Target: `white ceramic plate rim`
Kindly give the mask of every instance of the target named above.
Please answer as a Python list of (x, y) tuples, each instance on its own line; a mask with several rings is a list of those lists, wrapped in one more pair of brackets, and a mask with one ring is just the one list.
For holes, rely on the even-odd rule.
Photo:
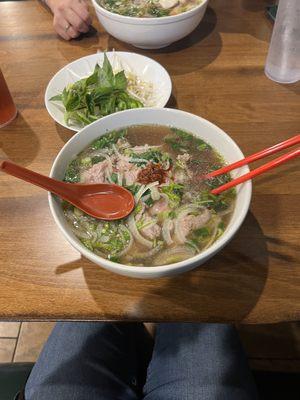
[(134, 25), (144, 24), (145, 25), (160, 25), (172, 23), (189, 18), (191, 16), (197, 13), (199, 9), (203, 7), (207, 4), (209, 0), (203, 0), (203, 2), (198, 5), (190, 10), (184, 12), (176, 15), (162, 17), (156, 18), (137, 17), (125, 16), (120, 14), (114, 13), (106, 9), (99, 4), (96, 0), (92, 0), (94, 7), (100, 12), (105, 15), (109, 18), (114, 20), (118, 20), (125, 23), (131, 23)]
[[(172, 82), (169, 74), (165, 68), (161, 64), (154, 60), (148, 57), (132, 52), (128, 52), (114, 51), (112, 52), (105, 52), (109, 57), (115, 55), (119, 56), (120, 58), (124, 57), (128, 57), (133, 56), (145, 61), (145, 66), (147, 63), (150, 64), (155, 65), (157, 69), (161, 71), (161, 83), (164, 83), (165, 89), (161, 97), (160, 104), (157, 105), (158, 108), (162, 108), (166, 105), (170, 98), (172, 91)], [(48, 84), (45, 93), (44, 100), (46, 108), (48, 112), (52, 119), (62, 126), (66, 128), (75, 132), (78, 132), (84, 128), (77, 128), (74, 126), (69, 126), (62, 120), (58, 118), (56, 114), (53, 113), (50, 107), (50, 95), (49, 93), (54, 85), (59, 76), (63, 71), (67, 69), (71, 69), (73, 65), (80, 62), (84, 62), (91, 59), (96, 59), (100, 54), (103, 55), (103, 52), (99, 52), (99, 53), (88, 55), (75, 60), (61, 68), (51, 79)], [(65, 87), (68, 83), (66, 81)]]
[[(252, 190), (252, 182), (250, 180), (242, 184), (247, 194), (247, 199), (243, 204), (241, 212), (235, 220), (233, 225), (227, 229), (223, 235), (211, 246), (206, 250), (195, 256), (188, 259), (189, 268), (187, 265), (187, 260), (167, 265), (146, 267), (142, 266), (130, 266), (110, 261), (99, 256), (87, 249), (83, 245), (79, 244), (69, 232), (64, 229), (60, 222), (55, 210), (55, 196), (48, 192), (48, 197), (50, 209), (56, 223), (63, 234), (73, 247), (86, 257), (97, 264), (101, 261), (101, 267), (125, 274), (129, 271), (133, 271), (137, 272), (137, 277), (144, 278), (151, 278), (151, 269), (156, 276), (160, 273), (167, 273), (168, 271), (183, 270), (185, 266), (188, 269), (192, 269), (191, 265), (195, 265), (198, 260), (207, 259), (232, 239), (242, 224), (247, 214), (250, 205)], [(212, 127), (222, 135), (229, 142), (231, 146), (235, 148), (236, 152), (240, 156), (240, 160), (245, 157), (238, 146), (228, 134), (214, 124), (201, 117), (195, 115), (181, 110), (165, 108), (166, 112), (173, 113), (182, 113), (191, 118), (197, 120), (201, 120), (202, 123)], [(95, 124), (99, 121), (96, 121), (76, 133), (63, 147), (58, 154), (52, 166), (50, 173), (50, 177), (54, 177), (54, 173), (59, 159), (65, 148), (80, 135), (83, 131), (93, 124)], [(137, 111), (136, 109), (123, 111), (120, 113), (127, 113), (129, 118), (131, 113)], [(116, 114), (112, 114), (103, 118), (102, 120), (113, 117)], [(248, 172), (249, 170), (248, 166), (245, 166), (243, 171)], [(143, 108), (142, 110), (153, 110), (153, 108)], [(134, 125), (134, 123), (127, 125), (129, 126)]]

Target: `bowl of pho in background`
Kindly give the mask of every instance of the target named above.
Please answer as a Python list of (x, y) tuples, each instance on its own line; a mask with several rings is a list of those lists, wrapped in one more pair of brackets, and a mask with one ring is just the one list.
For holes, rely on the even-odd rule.
[[(151, 2), (152, 14), (145, 13), (137, 8), (133, 1), (129, 0), (119, 0), (114, 2), (103, 0), (92, 0), (98, 20), (109, 34), (122, 41), (131, 44), (136, 47), (147, 49), (155, 49), (165, 47), (183, 38), (192, 32), (198, 25), (202, 19), (207, 8), (208, 0), (186, 0), (183, 4), (183, 0), (159, 0), (155, 3)], [(130, 10), (118, 10), (118, 6), (112, 7), (108, 5), (123, 4), (131, 4)], [(144, 0), (144, 4), (149, 4), (149, 0)], [(121, 11), (128, 15), (120, 15)], [(180, 12), (177, 14), (171, 15), (174, 12)], [(164, 8), (159, 4), (163, 4)], [(152, 4), (157, 4), (157, 7)]]
[[(187, 203), (195, 202), (196, 197), (179, 191), (186, 185), (179, 184), (186, 174), (169, 179), (170, 174), (180, 172), (188, 160), (187, 152), (183, 149), (175, 159), (168, 159), (168, 153), (161, 151), (167, 144), (177, 151), (178, 145), (191, 143), (191, 149), (198, 147), (210, 160), (217, 155), (222, 162), (232, 163), (245, 157), (237, 144), (222, 130), (210, 122), (200, 117), (180, 110), (144, 108), (128, 110), (107, 116), (85, 127), (71, 138), (60, 151), (53, 164), (50, 174), (51, 178), (73, 182), (76, 166), (82, 165), (80, 182), (94, 182), (104, 176), (104, 166), (108, 171), (112, 163), (130, 162), (130, 174), (120, 176), (120, 164), (108, 178), (131, 189), (138, 185), (135, 194), (136, 204), (141, 204), (126, 220), (112, 226), (104, 221), (90, 220), (78, 210), (71, 208), (54, 195), (49, 194), (50, 208), (55, 221), (65, 237), (81, 254), (99, 266), (119, 274), (139, 278), (154, 278), (178, 274), (192, 269), (202, 264), (222, 249), (232, 238), (240, 227), (248, 211), (251, 198), (252, 188), (251, 180), (239, 185), (234, 193), (234, 200), (230, 206), (230, 215), (225, 216), (220, 199), (214, 200), (219, 208), (211, 208), (209, 194), (199, 191), (199, 198), (195, 204), (182, 204), (183, 200)], [(166, 180), (161, 183), (142, 184), (145, 177), (149, 176), (149, 167), (147, 159), (149, 154), (154, 157), (162, 157), (158, 166), (165, 165)], [(194, 230), (207, 245), (196, 251), (197, 246), (190, 241), (177, 247), (177, 238), (180, 242), (188, 219), (188, 225), (200, 221), (201, 228)], [(125, 261), (127, 260), (140, 260), (123, 251), (125, 245), (132, 248), (132, 239), (142, 241), (143, 254), (147, 254), (147, 261)], [(114, 242), (119, 246), (119, 259), (104, 256), (104, 250)], [(151, 238), (144, 228), (153, 230), (158, 221), (164, 221), (158, 238)], [(174, 258), (174, 246), (180, 252), (183, 248), (188, 252), (187, 259)], [(155, 133), (158, 129), (172, 132), (168, 137), (155, 139)], [(170, 208), (167, 213), (162, 209), (152, 212), (155, 205), (162, 205), (165, 200)], [(233, 172), (232, 179), (249, 171), (247, 166)], [(190, 162), (195, 161), (195, 168), (208, 160), (191, 156)], [(167, 256), (169, 250), (167, 243), (173, 238), (172, 258)], [(144, 171), (131, 181), (128, 181), (139, 167)], [(165, 253), (157, 253), (149, 258), (154, 248), (160, 250), (163, 246)], [(139, 217), (147, 208), (148, 221)], [(85, 231), (73, 231), (81, 223)], [(159, 202), (153, 202), (159, 191), (161, 196)], [(178, 192), (181, 197), (181, 203), (176, 204)], [(100, 156), (102, 161), (95, 159), (96, 164), (92, 164), (92, 159)], [(173, 217), (173, 228), (167, 226)], [(135, 132), (135, 136), (131, 140), (129, 132)], [(192, 181), (193, 187), (200, 182)], [(211, 226), (217, 222), (216, 229)], [(210, 241), (209, 234), (214, 236)], [(152, 169), (151, 173), (159, 173)], [(128, 146), (130, 139), (132, 147)], [(114, 144), (108, 145), (109, 140)], [(175, 191), (170, 193), (170, 188)], [(119, 229), (117, 235), (115, 229)]]

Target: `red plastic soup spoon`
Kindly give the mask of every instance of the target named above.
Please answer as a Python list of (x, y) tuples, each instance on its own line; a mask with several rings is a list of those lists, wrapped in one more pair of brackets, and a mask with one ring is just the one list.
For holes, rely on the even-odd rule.
[(6, 160), (1, 162), (0, 167), (2, 171), (47, 190), (57, 195), (63, 199), (69, 202), (86, 213), (96, 218), (108, 220), (116, 220), (126, 217), (134, 209), (134, 198), (130, 191), (120, 186), (113, 184), (74, 184), (62, 182), (37, 173), (20, 166), (10, 161)]

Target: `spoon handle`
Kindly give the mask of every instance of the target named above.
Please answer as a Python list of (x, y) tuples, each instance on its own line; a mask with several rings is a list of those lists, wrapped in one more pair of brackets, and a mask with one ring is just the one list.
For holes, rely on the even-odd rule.
[(8, 160), (4, 160), (0, 165), (0, 169), (4, 172), (8, 174), (33, 184), (47, 190), (68, 200), (70, 188), (68, 187), (66, 183), (53, 179), (30, 170), (14, 163)]

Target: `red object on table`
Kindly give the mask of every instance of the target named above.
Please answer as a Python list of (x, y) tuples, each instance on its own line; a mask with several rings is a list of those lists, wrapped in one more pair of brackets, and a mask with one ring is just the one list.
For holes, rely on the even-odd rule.
[(8, 124), (15, 118), (17, 114), (17, 110), (9, 90), (4, 77), (0, 68), (0, 128)]
[(248, 173), (237, 178), (211, 191), (212, 194), (216, 195), (237, 185), (253, 178), (288, 161), (296, 157), (300, 157), (300, 148), (292, 151), (267, 163), (253, 170)]
[(287, 148), (295, 145), (300, 143), (300, 134), (295, 136), (273, 146), (246, 157), (243, 159), (214, 171), (211, 172), (206, 175), (206, 178), (211, 178), (231, 171), (239, 167), (241, 167), (255, 161), (276, 153)]

